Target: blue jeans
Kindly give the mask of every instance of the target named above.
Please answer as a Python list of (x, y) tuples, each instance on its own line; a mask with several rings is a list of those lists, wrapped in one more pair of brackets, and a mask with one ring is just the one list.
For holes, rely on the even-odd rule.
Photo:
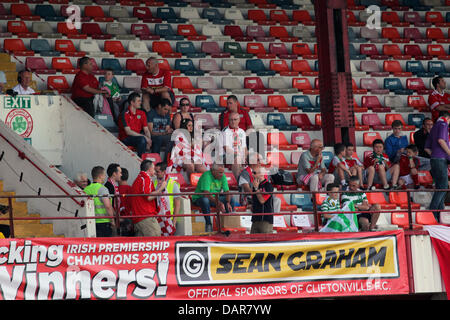
[[(446, 159), (431, 158), (430, 162), (431, 166), (431, 174), (435, 183), (435, 189), (448, 189), (447, 163)], [(444, 203), (446, 195), (446, 191), (442, 192), (434, 192), (429, 208), (430, 210), (434, 209), (441, 210), (445, 208)], [(439, 223), (439, 216), (440, 216), (439, 212), (434, 212), (434, 216)]]
[(122, 141), (125, 145), (130, 146), (132, 146), (136, 148), (139, 157), (143, 156), (141, 155), (146, 152), (147, 144), (147, 143), (146, 139), (142, 136), (128, 136)]
[(170, 142), (171, 142), (171, 135), (169, 134), (165, 135), (159, 136), (152, 136), (152, 148), (151, 146), (152, 153), (160, 153), (162, 145), (168, 147)]
[[(210, 201), (209, 198), (205, 197), (201, 197), (194, 202), (194, 204), (200, 207), (203, 214), (210, 214), (211, 209), (210, 211), (211, 206), (215, 207), (215, 202)], [(228, 214), (229, 212), (226, 205), (226, 196), (219, 196), (219, 200), (225, 205), (225, 209)], [(205, 216), (205, 224), (211, 224), (211, 217), (209, 216)], [(232, 198), (230, 203), (233, 211), (234, 211), (235, 205), (234, 201)]]

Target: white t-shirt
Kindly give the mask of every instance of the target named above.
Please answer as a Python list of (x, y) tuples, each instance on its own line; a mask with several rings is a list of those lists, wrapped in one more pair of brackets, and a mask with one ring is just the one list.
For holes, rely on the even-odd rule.
[(244, 130), (240, 128), (236, 129), (232, 129), (228, 127), (226, 127), (223, 131), (223, 141), (224, 147), (227, 147), (233, 149), (234, 153), (239, 155), (240, 156), (241, 156), (243, 160), (245, 158), (246, 142), (246, 134)]
[(13, 92), (14, 91), (21, 95), (25, 95), (34, 94), (35, 92), (33, 88), (29, 87), (26, 89), (24, 89), (21, 85), (20, 83), (13, 88)]

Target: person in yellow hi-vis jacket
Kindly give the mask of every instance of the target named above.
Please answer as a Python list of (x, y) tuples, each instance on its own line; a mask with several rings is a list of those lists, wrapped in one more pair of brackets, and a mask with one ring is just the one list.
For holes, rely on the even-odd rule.
[[(108, 197), (109, 193), (108, 189), (104, 185), (106, 178), (106, 172), (104, 168), (100, 166), (95, 166), (91, 172), (93, 182), (84, 189), (84, 191), (87, 195), (94, 196), (104, 196), (102, 197), (94, 197), (95, 215), (96, 217), (107, 216), (114, 216), (114, 210), (112, 206), (112, 200)], [(97, 218), (96, 221), (96, 233), (97, 237), (111, 237), (113, 232), (114, 223), (114, 219), (106, 218)]]
[[(180, 213), (181, 201), (181, 195), (179, 196), (162, 196), (158, 197), (159, 214), (170, 214), (173, 216), (170, 218), (158, 217), (158, 221), (161, 227), (161, 234), (164, 236), (169, 236), (174, 234), (176, 229), (176, 217), (174, 220), (173, 215), (176, 215)], [(167, 165), (164, 163), (158, 163), (155, 167), (156, 180), (154, 182), (156, 188), (158, 184), (166, 180), (167, 177), (166, 174)], [(170, 194), (176, 193), (180, 193), (180, 186), (178, 182), (171, 178), (167, 178), (167, 185), (165, 189), (165, 193)]]

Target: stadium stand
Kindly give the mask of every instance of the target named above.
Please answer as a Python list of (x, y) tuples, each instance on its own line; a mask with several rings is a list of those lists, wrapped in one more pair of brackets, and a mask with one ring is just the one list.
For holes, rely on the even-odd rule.
[[(308, 0), (216, 1), (131, 1), (51, 0), (48, 5), (39, 1), (14, 1), (2, 3), (0, 9), (0, 42), (4, 51), (12, 56), (11, 61), (0, 63), (0, 70), (7, 72), (6, 89), (12, 89), (18, 71), (25, 67), (33, 71), (33, 88), (40, 92), (57, 91), (68, 96), (80, 56), (90, 56), (98, 67), (96, 73), (98, 77), (103, 75), (105, 69), (113, 69), (119, 86), (131, 90), (138, 89), (142, 74), (146, 71), (145, 60), (151, 56), (158, 57), (161, 68), (171, 70), (172, 86), (177, 100), (186, 95), (192, 103), (195, 119), (202, 119), (208, 127), (218, 127), (218, 117), (223, 107), (224, 96), (236, 94), (241, 105), (250, 109), (255, 126), (277, 128), (279, 132), (267, 135), (268, 144), (279, 157), (275, 162), (274, 153), (269, 154), (270, 163), (292, 172), (296, 172), (299, 153), (308, 149), (312, 139), (322, 137), (320, 112), (317, 46), (313, 2)], [(404, 125), (404, 130), (409, 139), (425, 118), (430, 116), (427, 101), (428, 94), (432, 92), (431, 79), (436, 75), (448, 76), (450, 68), (450, 16), (448, 1), (356, 1), (349, 1), (348, 16), (355, 108), (357, 156), (362, 160), (376, 138), (384, 140), (390, 133), (392, 120), (400, 119)], [(382, 26), (378, 30), (365, 27), (366, 9), (371, 3), (382, 7)], [(73, 4), (81, 8), (81, 29), (70, 28), (64, 21), (68, 16), (67, 8)], [(301, 210), (309, 207), (308, 198), (293, 195), (282, 199), (286, 205)], [(384, 205), (404, 205), (404, 199), (393, 194), (385, 199), (370, 199)], [(183, 188), (193, 186), (195, 175), (183, 181)], [(422, 185), (430, 187), (430, 180), (423, 178)], [(420, 221), (429, 221), (428, 215), (421, 215)], [(112, 132), (117, 135), (117, 128), (112, 128)]]

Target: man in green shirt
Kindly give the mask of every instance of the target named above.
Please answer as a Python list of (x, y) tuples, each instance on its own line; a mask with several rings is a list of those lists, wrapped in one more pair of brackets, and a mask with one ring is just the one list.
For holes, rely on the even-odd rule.
[[(226, 212), (228, 213), (234, 211), (234, 203), (232, 200), (231, 195), (227, 194), (229, 190), (227, 179), (224, 173), (224, 166), (219, 164), (213, 164), (210, 171), (207, 171), (203, 173), (198, 182), (195, 193), (210, 193), (212, 194), (200, 195), (193, 195), (192, 198), (194, 204), (200, 207), (203, 214), (210, 214), (210, 206), (216, 206), (216, 199), (214, 193), (226, 193), (220, 195), (217, 209), (222, 212)], [(212, 232), (211, 216), (205, 216), (205, 232)]]
[[(351, 192), (347, 193), (343, 193), (341, 197), (341, 201), (344, 206), (347, 201), (353, 201), (357, 211), (380, 211), (381, 209), (380, 204), (375, 204), (371, 205), (368, 201), (366, 194), (363, 192)], [(365, 231), (374, 230), (376, 226), (380, 213), (378, 212), (372, 213), (368, 213), (364, 212), (357, 215), (358, 221), (361, 231)], [(348, 189), (350, 191), (360, 191), (359, 186), (359, 179), (357, 175), (350, 177)]]

